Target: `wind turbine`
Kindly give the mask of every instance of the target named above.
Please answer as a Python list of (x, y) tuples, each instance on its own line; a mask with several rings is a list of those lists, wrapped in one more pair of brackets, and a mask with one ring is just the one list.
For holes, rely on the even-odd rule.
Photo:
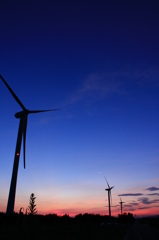
[(120, 202), (119, 202), (121, 206), (121, 216), (122, 214), (122, 205), (124, 202), (123, 203), (120, 197)]
[(16, 185), (17, 179), (18, 169), (20, 154), (22, 138), (23, 138), (23, 145), (24, 169), (25, 167), (25, 148), (26, 136), (27, 124), (27, 120), (28, 114), (38, 113), (43, 112), (58, 110), (59, 109), (43, 110), (29, 110), (25, 108), (25, 107), (13, 91), (1, 75), (0, 76), (0, 77), (12, 95), (19, 105), (21, 106), (22, 110), (22, 111), (16, 113), (15, 116), (15, 117), (20, 119), (19, 127), (16, 145), (14, 159), (14, 163), (13, 168), (11, 181), (7, 207), (6, 214), (9, 215), (13, 213), (14, 211), (14, 206), (16, 189)]
[[(111, 207), (112, 199), (111, 192), (112, 188), (114, 188), (114, 186), (112, 187), (110, 187), (106, 178), (105, 176), (105, 179), (108, 186), (108, 188), (104, 190), (107, 191), (108, 191), (108, 200), (109, 212), (109, 216), (111, 219)], [(111, 199), (111, 200), (110, 201), (110, 199)]]

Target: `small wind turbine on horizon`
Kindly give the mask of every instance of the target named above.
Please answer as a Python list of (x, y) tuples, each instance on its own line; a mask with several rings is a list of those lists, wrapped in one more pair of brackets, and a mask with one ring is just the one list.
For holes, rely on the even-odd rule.
[(108, 186), (109, 187), (104, 190), (107, 191), (108, 191), (108, 200), (109, 212), (109, 216), (111, 219), (111, 207), (112, 199), (111, 192), (112, 188), (114, 188), (114, 186), (112, 187), (110, 187), (108, 182), (105, 176), (104, 177)]
[(19, 127), (16, 145), (13, 168), (11, 181), (7, 207), (6, 214), (9, 215), (13, 213), (14, 211), (15, 196), (16, 192), (16, 187), (18, 170), (20, 154), (22, 138), (23, 138), (23, 148), (24, 166), (25, 169), (25, 146), (26, 138), (27, 122), (28, 114), (38, 113), (51, 111), (58, 110), (60, 109), (41, 110), (29, 110), (25, 108), (25, 107), (13, 91), (1, 75), (0, 76), (0, 77), (12, 95), (22, 109), (22, 111), (16, 113), (15, 116), (15, 117), (20, 119)]
[(119, 202), (121, 206), (121, 216), (122, 214), (122, 205), (124, 202), (123, 203), (120, 196), (120, 202)]

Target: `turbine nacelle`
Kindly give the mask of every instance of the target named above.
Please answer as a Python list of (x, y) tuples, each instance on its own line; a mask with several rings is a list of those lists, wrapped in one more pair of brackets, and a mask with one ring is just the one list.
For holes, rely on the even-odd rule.
[(109, 191), (115, 187), (113, 186), (114, 187), (110, 187), (106, 189), (105, 190), (105, 191)]
[(121, 196), (120, 198), (120, 202), (119, 203), (121, 204), (126, 202), (122, 202)]
[(29, 110), (26, 109), (25, 111), (21, 111), (16, 113), (15, 116), (16, 118), (20, 118), (28, 115), (29, 114)]

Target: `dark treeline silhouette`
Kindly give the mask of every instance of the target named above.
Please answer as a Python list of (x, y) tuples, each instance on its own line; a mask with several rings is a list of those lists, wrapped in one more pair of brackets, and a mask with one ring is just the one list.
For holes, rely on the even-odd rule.
[(76, 215), (74, 218), (66, 214), (62, 216), (59, 216), (56, 214), (41, 215), (37, 214), (36, 215), (30, 214), (24, 214), (21, 210), (20, 213), (15, 213), (9, 216), (4, 213), (0, 213), (0, 239), (25, 239), (33, 240), (50, 239), (63, 240), (67, 239), (71, 240), (94, 240), (92, 239), (105, 240), (112, 239), (119, 240), (123, 240), (131, 227), (135, 221), (137, 221), (142, 224), (148, 224), (154, 227), (159, 229), (159, 217), (153, 218), (149, 218), (135, 219), (131, 213), (125, 213), (122, 215), (119, 214), (118, 217), (112, 217), (110, 222), (110, 217), (97, 214), (88, 214), (88, 213)]
[[(37, 215), (29, 214), (25, 214), (21, 211), (19, 211), (19, 214), (15, 213), (9, 216), (6, 216), (6, 214), (2, 212), (0, 212), (0, 223), (3, 224), (8, 223), (12, 224), (16, 224), (17, 223), (19, 219), (24, 221), (29, 223), (31, 221), (32, 223), (32, 219), (33, 219), (35, 223), (38, 219), (38, 223), (41, 224), (82, 224), (80, 225), (89, 224), (95, 225), (97, 224), (101, 224), (101, 226), (104, 222), (106, 224), (108, 223), (113, 225), (113, 223), (121, 223), (126, 225), (131, 224), (135, 221), (134, 220), (133, 214), (129, 213), (125, 213), (122, 215), (119, 214), (117, 218), (115, 217), (111, 217), (111, 221), (108, 215), (90, 214), (87, 213), (83, 214), (79, 214), (74, 217), (70, 217), (70, 216), (66, 214), (62, 216), (58, 216), (57, 214), (49, 214), (45, 215), (35, 214)], [(21, 221), (21, 225), (22, 223), (23, 221)]]
[(133, 216), (133, 214), (129, 213), (125, 213), (121, 215), (120, 213), (118, 216), (118, 222), (122, 223), (123, 224), (133, 224), (135, 220)]
[(3, 213), (0, 213), (0, 227), (1, 239), (39, 239), (74, 239), (78, 240), (82, 239), (96, 239), (100, 240), (107, 239), (123, 239), (132, 221), (129, 222), (129, 216), (127, 215), (123, 216), (128, 219), (126, 222), (124, 218), (124, 223), (123, 225), (121, 217), (112, 217), (110, 222), (109, 216), (102, 216), (98, 214), (90, 214), (86, 213), (77, 215), (73, 218), (66, 214), (62, 216), (57, 216), (56, 214), (40, 215), (38, 214), (34, 215), (30, 214), (28, 215), (21, 212), (19, 213), (21, 214), (15, 213), (9, 216)]

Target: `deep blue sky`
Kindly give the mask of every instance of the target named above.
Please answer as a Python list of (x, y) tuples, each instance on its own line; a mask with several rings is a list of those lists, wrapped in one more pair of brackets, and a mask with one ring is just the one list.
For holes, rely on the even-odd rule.
[[(17, 212), (21, 206), (27, 207), (29, 195), (34, 192), (37, 197), (38, 210), (42, 213), (50, 212), (75, 214), (81, 212), (108, 213), (107, 204), (107, 195), (104, 190), (106, 186), (104, 175), (106, 176), (110, 184), (115, 186), (112, 192), (113, 204), (117, 205), (119, 201), (119, 194), (140, 193), (144, 195), (136, 196), (123, 196), (122, 200), (129, 204), (125, 210), (140, 214), (146, 214), (145, 209), (151, 213), (157, 213), (158, 195), (146, 195), (153, 193), (159, 194), (158, 190), (151, 192), (145, 189), (153, 187), (159, 188), (159, 143), (158, 139), (159, 127), (159, 1), (86, 1), (39, 1), (4, 1), (0, 0), (0, 73), (5, 79), (26, 107), (30, 109), (47, 109), (61, 107), (59, 111), (29, 116), (28, 123), (26, 145), (26, 170), (23, 169), (22, 160), (22, 151), (20, 160), (15, 208)], [(0, 85), (0, 129), (1, 137), (0, 150), (1, 154), (0, 181), (0, 211), (5, 211), (7, 200), (13, 163), (17, 132), (19, 121), (13, 116), (20, 108), (1, 80)], [(113, 209), (115, 215), (119, 212), (119, 207)], [(132, 201), (138, 204), (132, 209)], [(139, 212), (140, 207), (146, 208)]]

